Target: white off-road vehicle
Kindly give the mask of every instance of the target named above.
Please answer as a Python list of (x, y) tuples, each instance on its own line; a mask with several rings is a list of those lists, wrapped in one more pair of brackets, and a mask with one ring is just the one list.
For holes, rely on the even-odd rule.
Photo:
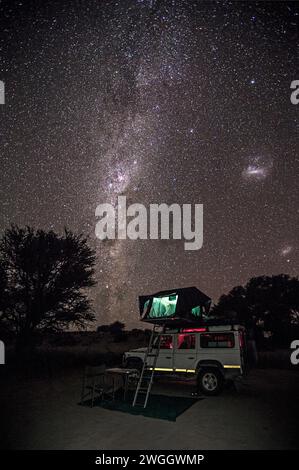
[(134, 349), (125, 353), (123, 359), (124, 366), (128, 368), (141, 369), (146, 356), (146, 367), (151, 369), (155, 362), (154, 371), (160, 374), (178, 374), (196, 377), (199, 390), (206, 395), (215, 395), (220, 393), (226, 380), (235, 378), (243, 374), (245, 370), (246, 343), (245, 338), (245, 327), (236, 324), (228, 325), (213, 325), (195, 328), (186, 328), (168, 329), (157, 337), (153, 344), (153, 348), (159, 348), (157, 360), (147, 354), (147, 348)]

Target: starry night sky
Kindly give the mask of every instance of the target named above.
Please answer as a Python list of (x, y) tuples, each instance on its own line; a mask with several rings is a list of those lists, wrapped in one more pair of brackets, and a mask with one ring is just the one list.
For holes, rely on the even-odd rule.
[[(64, 226), (87, 235), (97, 252), (97, 285), (91, 293), (99, 323), (123, 319), (129, 326), (138, 319), (137, 296), (169, 288), (196, 285), (216, 302), (222, 293), (256, 275), (284, 273), (298, 275), (299, 247), (298, 241), (299, 193), (298, 117), (299, 107), (290, 103), (290, 83), (299, 78), (298, 61), (298, 37), (299, 5), (294, 2), (237, 2), (157, 0), (0, 1), (1, 80), (5, 82), (6, 104), (0, 107), (1, 120), (0, 143), (1, 171), (0, 175), (1, 232), (11, 223), (61, 231)], [(129, 203), (202, 203), (204, 207), (204, 245), (200, 251), (185, 251), (183, 241), (140, 241), (125, 240), (101, 242), (95, 238), (95, 208), (101, 202), (115, 202), (118, 195), (126, 195)]]

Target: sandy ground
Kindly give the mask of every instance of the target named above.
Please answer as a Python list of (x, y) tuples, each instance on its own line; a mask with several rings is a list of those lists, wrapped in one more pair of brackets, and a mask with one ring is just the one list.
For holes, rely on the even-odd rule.
[[(299, 375), (297, 371), (259, 369), (252, 372), (244, 384), (236, 390), (228, 387), (219, 397), (206, 398), (196, 403), (173, 422), (131, 415), (95, 407), (91, 409), (77, 405), (80, 396), (81, 376), (77, 373), (70, 373), (65, 377), (58, 377), (48, 380), (15, 381), (11, 378), (2, 383), (0, 394), (2, 428), (0, 438), (2, 448), (20, 449), (212, 449), (299, 449), (298, 429), (299, 413)], [(176, 381), (172, 383), (163, 381), (156, 383), (153, 392), (189, 396), (193, 389), (193, 384)]]

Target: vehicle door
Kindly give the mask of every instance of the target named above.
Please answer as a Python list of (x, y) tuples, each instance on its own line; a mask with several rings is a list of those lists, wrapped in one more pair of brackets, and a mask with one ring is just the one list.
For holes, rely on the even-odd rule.
[(179, 372), (184, 372), (188, 370), (194, 370), (196, 365), (196, 337), (195, 333), (180, 333), (176, 335), (176, 345), (174, 351), (174, 369)]
[(173, 362), (174, 340), (174, 335), (168, 334), (164, 334), (166, 335), (161, 335), (160, 344), (160, 349), (156, 365), (156, 368), (160, 368), (165, 369), (170, 372), (173, 368)]

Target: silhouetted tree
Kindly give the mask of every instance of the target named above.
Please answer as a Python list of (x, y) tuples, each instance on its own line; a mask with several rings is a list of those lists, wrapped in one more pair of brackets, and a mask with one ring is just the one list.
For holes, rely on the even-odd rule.
[(239, 320), (244, 322), (248, 327), (255, 327), (260, 324), (264, 330), (272, 332), (275, 340), (279, 343), (280, 339), (286, 338), (291, 327), (299, 324), (299, 279), (282, 274), (273, 276), (263, 276), (252, 278), (244, 287), (240, 286), (235, 287), (226, 295), (221, 296), (217, 305), (212, 309), (211, 314), (216, 316), (225, 317), (229, 316), (231, 312), (235, 312)]
[(7, 288), (7, 277), (3, 264), (0, 263), (0, 336), (2, 340), (5, 336), (7, 332), (7, 326), (5, 321), (5, 317), (7, 314), (9, 303)]
[(94, 319), (89, 300), (84, 290), (94, 285), (93, 275), (94, 271), (95, 253), (87, 244), (87, 240), (80, 235), (76, 235), (66, 229), (62, 237), (51, 231), (35, 230), (29, 227), (23, 228), (12, 226), (4, 234), (0, 243), (0, 287), (3, 299), (0, 303), (0, 318), (5, 327), (13, 331), (17, 339), (17, 347), (22, 350), (32, 348), (36, 332), (59, 331), (66, 327), (75, 326), (81, 328)]
[(124, 341), (126, 340), (128, 336), (126, 332), (124, 331), (125, 325), (124, 323), (117, 321), (107, 325), (101, 325), (97, 327), (97, 332), (100, 333), (108, 333), (113, 336), (114, 340), (114, 341), (119, 342)]
[(125, 325), (124, 323), (117, 321), (116, 321), (109, 325), (109, 330), (111, 334), (116, 335), (121, 334), (123, 332)]
[(104, 324), (106, 325), (101, 325), (97, 327), (97, 332), (100, 333), (108, 333), (109, 331), (110, 325)]

